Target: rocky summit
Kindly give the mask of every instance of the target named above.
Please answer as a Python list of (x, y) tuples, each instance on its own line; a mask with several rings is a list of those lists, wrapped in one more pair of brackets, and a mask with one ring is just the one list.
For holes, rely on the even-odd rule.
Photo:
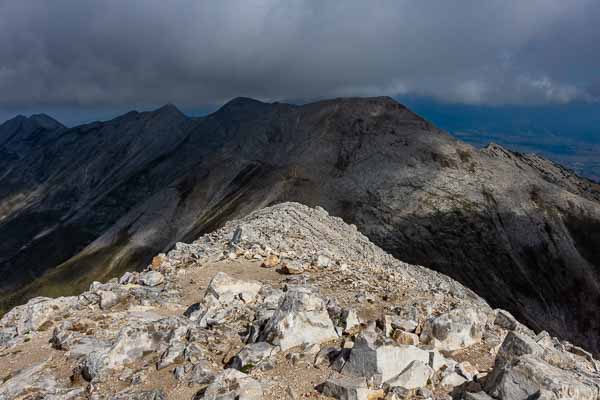
[[(67, 128), (45, 116), (19, 117), (0, 126), (0, 291), (0, 307), (5, 311), (35, 296), (55, 297), (76, 294), (86, 289), (92, 281), (102, 281), (144, 268), (156, 253), (168, 251), (178, 242), (189, 242), (251, 212), (289, 200), (320, 207), (352, 224), (379, 246), (401, 260), (433, 269), (451, 276), (498, 308), (506, 309), (537, 332), (543, 330), (600, 354), (600, 320), (597, 311), (600, 300), (600, 186), (538, 156), (514, 153), (494, 144), (480, 150), (458, 141), (391, 98), (338, 98), (299, 106), (236, 98), (214, 113), (201, 118), (188, 118), (171, 104), (151, 112), (131, 112), (112, 120)], [(284, 266), (290, 274), (302, 275), (302, 265), (291, 261)]]
[(0, 321), (0, 399), (155, 399), (341, 399), (345, 400), (408, 399), (432, 399), (503, 400), (550, 399), (600, 400), (600, 364), (588, 351), (544, 332), (535, 333), (505, 310), (491, 308), (481, 297), (447, 276), (419, 266), (406, 264), (387, 254), (356, 229), (319, 207), (311, 208), (295, 203), (283, 203), (232, 221), (188, 244), (178, 243), (166, 254), (157, 254), (142, 272), (129, 272), (106, 282), (93, 282), (87, 290), (76, 296), (52, 298), (38, 297), (9, 311)]

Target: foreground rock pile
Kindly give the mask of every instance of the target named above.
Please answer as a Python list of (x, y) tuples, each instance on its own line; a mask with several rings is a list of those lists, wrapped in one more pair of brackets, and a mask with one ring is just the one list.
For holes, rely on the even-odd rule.
[(370, 243), (358, 230), (322, 210), (288, 203), (258, 211), (190, 244), (179, 244), (167, 254), (158, 255), (144, 273), (130, 273), (106, 283), (95, 283), (81, 296), (54, 299), (36, 298), (6, 314), (0, 321), (0, 399), (195, 399), (226, 400), (326, 398), (354, 400), (395, 399), (600, 399), (600, 364), (584, 350), (543, 333), (535, 334), (504, 310), (494, 310), (469, 290), (441, 274), (400, 262)]

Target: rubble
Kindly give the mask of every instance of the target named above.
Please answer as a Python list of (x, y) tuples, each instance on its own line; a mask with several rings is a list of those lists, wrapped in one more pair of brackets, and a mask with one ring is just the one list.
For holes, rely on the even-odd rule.
[[(0, 321), (0, 400), (12, 399), (30, 393), (49, 399), (247, 399), (315, 398), (358, 399), (445, 399), (451, 395), (473, 400), (539, 398), (599, 399), (600, 375), (597, 361), (585, 350), (544, 333), (536, 335), (503, 310), (493, 311), (484, 301), (443, 275), (395, 260), (369, 242), (361, 233), (321, 210), (294, 204), (283, 204), (251, 214), (189, 244), (179, 244), (140, 273), (129, 273), (105, 283), (94, 282), (81, 296), (55, 299), (37, 298), (8, 312)], [(274, 267), (284, 262), (288, 265), (303, 265), (302, 275), (280, 274)]]

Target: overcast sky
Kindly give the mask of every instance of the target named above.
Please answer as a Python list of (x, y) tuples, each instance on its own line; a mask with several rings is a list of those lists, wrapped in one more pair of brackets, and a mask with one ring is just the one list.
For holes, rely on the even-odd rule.
[(352, 95), (425, 95), (441, 101), (474, 104), (542, 104), (597, 100), (600, 94), (600, 0), (375, 1), (335, 1), (251, 0), (232, 1), (160, 0), (0, 0), (0, 115), (21, 110), (68, 108), (74, 110), (103, 110), (141, 108), (172, 102), (185, 109), (200, 108), (239, 96), (249, 96), (266, 100), (305, 99)]

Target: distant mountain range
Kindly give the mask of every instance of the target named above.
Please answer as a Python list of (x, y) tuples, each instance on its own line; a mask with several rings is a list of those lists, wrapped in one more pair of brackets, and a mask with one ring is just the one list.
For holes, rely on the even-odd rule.
[(595, 351), (600, 351), (600, 318), (596, 315), (600, 299), (600, 185), (543, 158), (512, 152), (496, 144), (479, 149), (458, 140), (390, 98), (351, 98), (322, 101), (300, 106), (236, 98), (206, 117), (189, 118), (171, 104), (151, 112), (130, 112), (112, 120), (67, 128), (46, 116), (18, 117), (0, 125), (0, 291), (5, 309), (35, 295), (76, 294), (94, 280), (103, 280), (146, 265), (154, 253), (171, 248), (176, 241), (190, 241), (231, 219), (285, 200), (319, 206), (355, 225), (373, 241), (402, 260), (426, 266), (452, 276), (487, 299), (493, 305), (508, 309), (528, 324), (582, 344)]

